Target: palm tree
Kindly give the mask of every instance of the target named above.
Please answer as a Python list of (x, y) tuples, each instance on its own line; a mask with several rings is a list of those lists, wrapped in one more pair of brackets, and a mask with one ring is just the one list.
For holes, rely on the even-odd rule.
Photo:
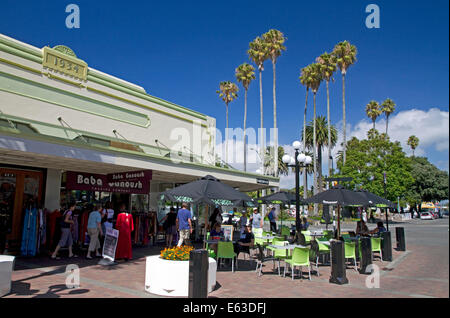
[[(322, 179), (322, 150), (324, 146), (331, 148), (335, 146), (337, 142), (337, 130), (335, 126), (327, 127), (327, 121), (325, 116), (319, 116), (316, 120), (316, 146), (318, 150), (318, 171), (319, 175), (318, 180), (319, 188), (319, 192), (322, 191), (322, 187), (323, 183)], [(306, 139), (303, 140), (303, 143), (310, 149), (314, 149), (314, 132), (313, 121), (306, 128)], [(330, 135), (327, 134), (330, 130)]]
[[(304, 111), (303, 130), (302, 140), (306, 139), (305, 134), (306, 136), (306, 121), (307, 111), (308, 97), (310, 86), (310, 77), (311, 69), (310, 65), (307, 66), (301, 69), (300, 83), (306, 87), (305, 107)], [(303, 185), (307, 183), (307, 174), (305, 170), (304, 177), (304, 181)], [(303, 145), (303, 151), (306, 155), (306, 146), (304, 142)], [(308, 198), (307, 197), (307, 192), (304, 192), (304, 199)]]
[[(267, 148), (266, 146), (265, 158), (266, 156), (265, 165), (266, 171), (270, 172), (267, 174), (275, 175), (275, 171), (273, 169), (271, 172), (271, 169), (273, 165), (273, 156), (274, 152), (273, 150), (273, 146), (268, 146)], [(285, 152), (283, 147), (282, 146), (278, 146), (278, 152), (279, 156), (278, 161), (278, 172), (283, 175), (288, 175), (289, 169), (286, 164), (282, 161), (282, 157), (284, 156)]]
[(247, 95), (249, 86), (251, 81), (255, 79), (254, 67), (247, 63), (244, 63), (236, 68), (235, 73), (236, 78), (238, 82), (242, 83), (245, 90), (245, 95), (244, 118), (244, 122), (243, 126), (244, 130), (243, 136), (244, 142), (244, 171), (246, 171), (247, 155), (247, 150), (246, 131), (247, 109)]
[(237, 93), (239, 90), (236, 84), (229, 81), (224, 81), (220, 83), (218, 92), (216, 91), (224, 102), (225, 102), (226, 108), (226, 130), (225, 139), (226, 137), (225, 145), (226, 149), (225, 150), (225, 162), (228, 162), (228, 129), (229, 125), (228, 120), (228, 104), (238, 97)]
[[(260, 37), (256, 37), (254, 41), (249, 43), (249, 49), (247, 52), (251, 60), (257, 65), (259, 72), (260, 97), (260, 120), (261, 124), (260, 139), (260, 153), (263, 154), (264, 152), (264, 146), (263, 123), (263, 105), (262, 82), (262, 71), (264, 71), (264, 62), (269, 58), (267, 49), (263, 41)], [(260, 167), (264, 167), (264, 156), (261, 156), (262, 163)]]
[(282, 32), (274, 29), (271, 29), (266, 33), (262, 36), (270, 59), (271, 59), (273, 67), (273, 101), (274, 139), (274, 147), (275, 152), (273, 161), (275, 170), (275, 176), (278, 176), (278, 165), (275, 163), (279, 160), (278, 147), (278, 141), (277, 120), (277, 116), (276, 107), (277, 109), (276, 100), (276, 62), (282, 51), (286, 51), (286, 47), (283, 45), (286, 40)]
[[(336, 63), (336, 59), (334, 55), (326, 52), (319, 56), (316, 60), (321, 66), (322, 75), (326, 82), (327, 90), (327, 108), (328, 130), (328, 135), (327, 133), (329, 139), (327, 145), (331, 145), (332, 144), (330, 139), (331, 137), (330, 109), (329, 90), (329, 84), (330, 80), (334, 80), (332, 77), (337, 68)], [(332, 172), (331, 169), (331, 147), (328, 147), (328, 165), (329, 175), (330, 177)]]
[(316, 194), (318, 190), (317, 177), (317, 148), (314, 146), (317, 145), (316, 122), (316, 95), (321, 83), (323, 79), (321, 70), (321, 66), (317, 63), (313, 63), (311, 66), (310, 81), (311, 89), (313, 93), (313, 102), (314, 106), (313, 111), (313, 153), (314, 175), (314, 189)]
[(377, 118), (382, 114), (382, 109), (381, 111), (379, 103), (373, 100), (366, 105), (366, 113), (369, 118), (371, 118), (371, 119), (373, 123), (373, 129), (375, 129), (375, 123)]
[(357, 50), (355, 46), (350, 44), (347, 40), (343, 42), (339, 43), (335, 46), (332, 54), (336, 57), (337, 66), (338, 66), (342, 74), (343, 110), (343, 162), (345, 165), (346, 157), (346, 124), (345, 101), (345, 78), (348, 68), (356, 62)]
[(409, 137), (407, 143), (411, 148), (413, 151), (413, 158), (415, 155), (414, 153), (416, 148), (418, 147), (419, 143), (419, 138), (414, 135), (413, 135)]
[(395, 107), (396, 105), (391, 99), (387, 98), (381, 105), (381, 109), (384, 113), (386, 117), (386, 135), (388, 135), (388, 124), (389, 116), (395, 111)]

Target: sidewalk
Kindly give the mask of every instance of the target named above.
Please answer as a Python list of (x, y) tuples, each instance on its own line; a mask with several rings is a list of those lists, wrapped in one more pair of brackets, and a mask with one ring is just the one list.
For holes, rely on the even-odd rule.
[[(284, 278), (278, 276), (278, 272), (272, 272), (273, 263), (267, 262), (263, 268), (263, 275), (259, 278), (255, 272), (256, 262), (243, 259), (243, 254), (239, 255), (239, 269), (232, 273), (230, 265), (217, 270), (217, 287), (208, 297), (233, 298), (249, 297), (250, 298), (333, 297), (449, 297), (448, 227), (448, 222), (442, 226), (438, 224), (433, 227), (422, 225), (412, 225), (408, 232), (406, 252), (399, 252), (393, 249), (393, 262), (384, 262), (375, 257), (374, 264), (380, 268), (380, 288), (366, 288), (367, 275), (361, 275), (349, 266), (346, 272), (349, 284), (343, 285), (330, 284), (329, 279), (331, 270), (330, 266), (319, 266), (320, 276), (312, 272), (312, 282), (307, 279), (307, 270), (303, 268), (303, 281), (297, 277), (293, 282), (289, 274)], [(134, 259), (128, 262), (121, 262), (115, 266), (105, 267), (97, 264), (99, 259), (88, 260), (84, 258), (53, 260), (47, 257), (33, 258), (18, 258), (13, 274), (12, 293), (4, 298), (14, 298), (18, 297), (35, 298), (84, 297), (88, 298), (103, 297), (109, 298), (118, 297), (154, 298), (159, 296), (147, 293), (144, 289), (145, 267), (145, 256), (159, 254), (162, 246), (152, 246), (145, 248), (134, 248), (133, 253)], [(65, 269), (68, 264), (76, 264), (80, 269), (80, 289), (68, 289), (65, 284), (66, 278)], [(395, 233), (393, 239), (393, 248), (395, 248)], [(422, 237), (429, 237), (428, 242)], [(284, 265), (281, 261), (282, 273)]]

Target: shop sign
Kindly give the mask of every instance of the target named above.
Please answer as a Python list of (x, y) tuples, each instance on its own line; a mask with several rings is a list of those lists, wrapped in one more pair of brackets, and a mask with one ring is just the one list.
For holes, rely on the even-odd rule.
[(257, 178), (257, 184), (260, 184), (269, 185), (269, 180), (260, 178)]
[(152, 173), (151, 170), (144, 170), (146, 171), (128, 172), (104, 175), (68, 171), (67, 174), (66, 188), (70, 190), (103, 191), (102, 192), (126, 193), (141, 194), (148, 194), (150, 191), (150, 181), (152, 177)]

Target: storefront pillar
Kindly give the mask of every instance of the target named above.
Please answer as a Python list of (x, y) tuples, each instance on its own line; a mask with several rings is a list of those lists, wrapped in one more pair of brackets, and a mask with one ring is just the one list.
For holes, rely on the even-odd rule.
[(61, 181), (62, 171), (55, 169), (47, 169), (46, 184), (45, 196), (44, 207), (51, 211), (62, 208), (60, 206), (60, 195)]

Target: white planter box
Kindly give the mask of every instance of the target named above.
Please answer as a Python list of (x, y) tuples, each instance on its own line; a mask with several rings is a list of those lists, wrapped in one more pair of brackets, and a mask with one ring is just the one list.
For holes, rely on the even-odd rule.
[[(178, 261), (164, 260), (157, 255), (155, 256), (150, 256), (146, 258), (145, 290), (150, 293), (164, 296), (183, 297), (188, 297), (189, 277), (189, 261)], [(213, 258), (209, 258), (208, 283), (208, 293), (212, 292), (216, 284), (216, 277), (217, 263)]]
[(0, 297), (1, 297), (11, 292), (11, 284), (12, 272), (14, 267), (14, 263), (15, 257), (13, 256), (4, 255), (0, 255)]

